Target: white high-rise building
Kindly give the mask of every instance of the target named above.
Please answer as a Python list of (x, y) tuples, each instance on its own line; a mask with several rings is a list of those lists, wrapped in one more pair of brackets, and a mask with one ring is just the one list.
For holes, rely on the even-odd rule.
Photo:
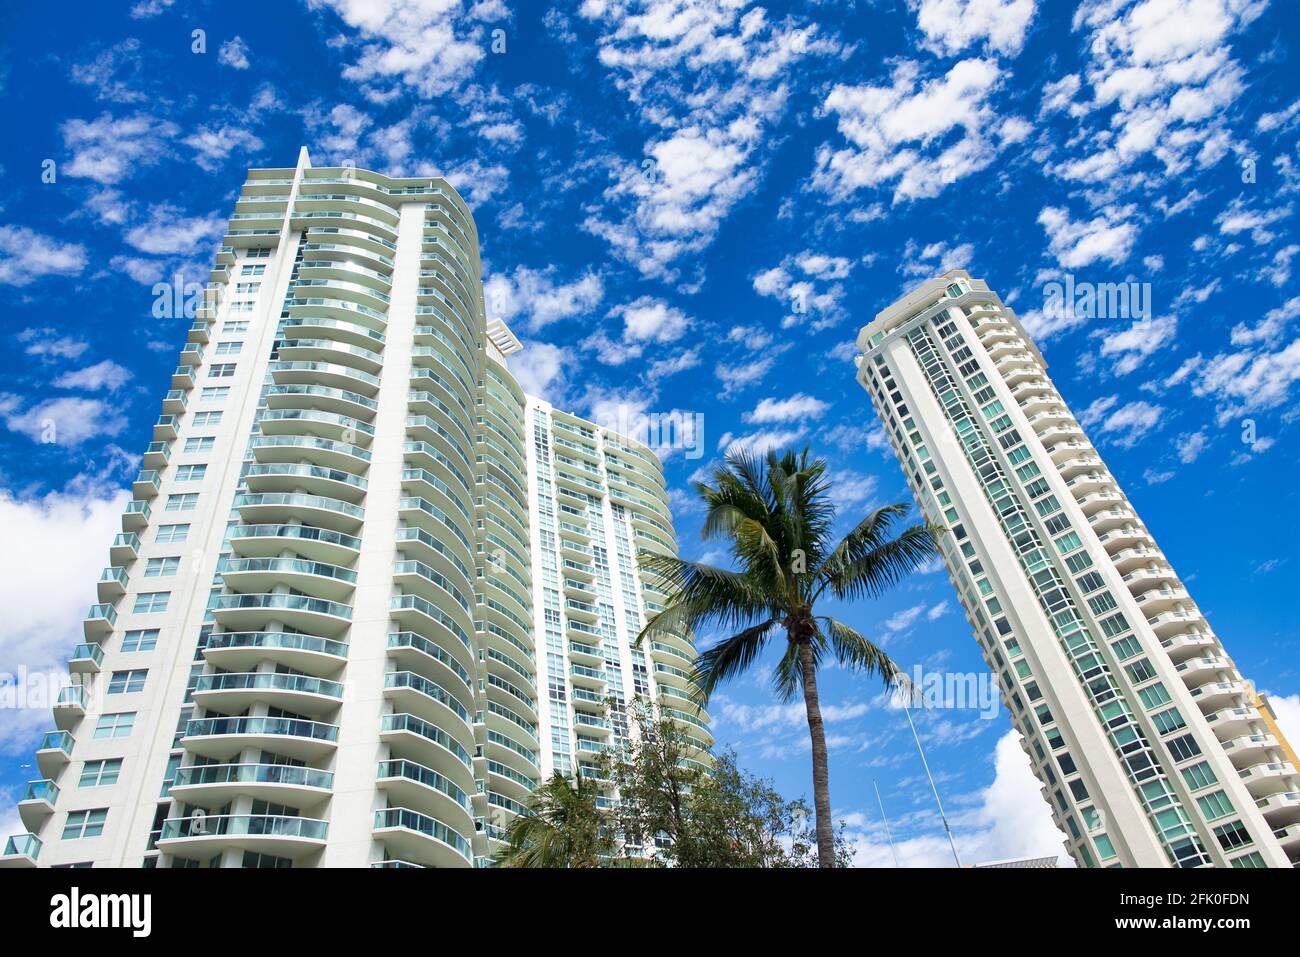
[[(633, 652), (631, 640), (660, 596), (641, 581), (633, 558), (639, 549), (675, 549), (662, 474), (652, 451), (527, 398), (507, 369), (506, 355), (520, 347), (504, 324), (485, 322), (476, 227), (462, 198), (442, 179), (400, 179), (349, 168), (312, 168), (304, 149), (295, 168), (250, 170), (206, 288), (199, 284), (189, 332), (84, 628), (69, 664), (74, 683), (63, 691), (18, 812), (27, 832), (8, 838), (0, 866), (304, 867), (484, 865), (499, 850), (501, 831), (550, 768), (572, 771), (585, 754), (620, 739), (631, 696), (671, 696), (678, 672), (650, 673), (650, 665), (692, 656), (690, 642)], [(542, 435), (553, 436), (550, 458), (538, 451)], [(179, 304), (189, 290), (173, 290), (164, 299)]]
[(858, 337), (857, 379), (869, 393), (925, 517), (950, 529), (942, 541), (944, 562), (1064, 838), (1067, 851), (1080, 866), (1192, 866), (1289, 867), (1300, 857), (1300, 785), (1295, 754), (1280, 732), (1268, 705), (1241, 674), (1048, 377), (1046, 363), (1012, 311), (982, 282), (957, 269), (919, 286), (878, 314)]

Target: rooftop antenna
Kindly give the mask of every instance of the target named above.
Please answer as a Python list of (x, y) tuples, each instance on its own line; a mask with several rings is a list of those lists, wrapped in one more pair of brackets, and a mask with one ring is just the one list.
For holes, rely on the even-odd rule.
[(907, 700), (911, 693), (911, 689), (904, 689), (902, 696), (904, 710), (926, 774), (931, 787), (950, 846), (956, 864), (958, 868), (962, 867), (950, 826), (945, 814), (935, 782), (929, 768), (924, 751), (915, 727)]
[(899, 861), (888, 820), (878, 786), (878, 782), (873, 778), (873, 783), (880, 808), (895, 868), (901, 867)]

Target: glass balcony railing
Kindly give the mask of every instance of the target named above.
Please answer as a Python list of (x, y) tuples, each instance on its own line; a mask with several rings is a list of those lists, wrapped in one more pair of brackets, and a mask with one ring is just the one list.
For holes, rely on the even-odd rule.
[(402, 828), (420, 833), (438, 840), (454, 849), (468, 861), (472, 862), (472, 852), (470, 842), (459, 833), (433, 817), (403, 808), (389, 808), (375, 812), (375, 829)]
[(223, 691), (241, 691), (260, 690), (319, 695), (342, 699), (343, 685), (339, 682), (299, 674), (270, 672), (238, 673), (222, 672), (201, 675), (196, 678), (193, 689), (195, 693)]
[(4, 850), (4, 856), (25, 856), (33, 859), (37, 858), (42, 846), (41, 841), (35, 834), (28, 834), (12, 836), (7, 839)]
[(300, 766), (273, 764), (232, 764), (198, 765), (179, 768), (175, 773), (172, 787), (237, 784), (268, 784), (330, 790), (333, 784), (334, 772)]
[(38, 750), (43, 751), (60, 751), (67, 755), (71, 755), (75, 740), (73, 735), (66, 731), (51, 731), (45, 733)]
[(352, 613), (351, 606), (336, 602), (306, 596), (289, 594), (238, 594), (218, 596), (213, 600), (212, 610), (263, 609), (300, 611), (331, 616), (350, 620)]
[(227, 735), (248, 736), (287, 736), (313, 739), (326, 742), (336, 742), (338, 737), (338, 726), (309, 720), (280, 717), (259, 717), (245, 716), (195, 719), (188, 722), (185, 728), (185, 737), (201, 737)]
[(399, 713), (384, 715), (381, 720), (381, 732), (407, 732), (434, 743), (453, 754), (467, 769), (472, 767), (471, 758), (469, 751), (434, 724), (411, 714)]
[(468, 812), (472, 813), (471, 803), (467, 793), (443, 775), (432, 769), (408, 760), (392, 760), (379, 762), (376, 778), (403, 778), (419, 783), (444, 794)]
[(265, 815), (198, 815), (189, 817), (164, 820), (159, 840), (196, 837), (227, 836), (236, 837), (247, 836), (289, 837), (325, 841), (328, 825), (327, 821), (291, 816)]
[(204, 647), (208, 650), (235, 649), (278, 649), (303, 651), (342, 657), (347, 657), (348, 646), (346, 642), (300, 633), (264, 632), (212, 632), (208, 637)]

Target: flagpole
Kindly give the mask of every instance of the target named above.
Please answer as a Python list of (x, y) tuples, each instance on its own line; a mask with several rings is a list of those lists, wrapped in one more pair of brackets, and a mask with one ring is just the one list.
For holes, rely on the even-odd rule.
[(894, 862), (896, 868), (900, 867), (899, 860), (893, 840), (887, 816), (879, 790), (877, 781), (873, 778), (873, 783), (881, 812), (891, 852)]
[(910, 708), (906, 700), (910, 693), (910, 689), (904, 689), (903, 700), (903, 705), (926, 775), (931, 787), (950, 846), (957, 867), (962, 867), (950, 826), (946, 817), (935, 782), (928, 766), (925, 754), (913, 721)]

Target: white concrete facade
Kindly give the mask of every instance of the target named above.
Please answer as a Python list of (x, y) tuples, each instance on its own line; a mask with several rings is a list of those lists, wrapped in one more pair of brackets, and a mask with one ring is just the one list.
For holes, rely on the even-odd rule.
[[(0, 866), (291, 867), (483, 866), (491, 862), (504, 827), (552, 764), (551, 726), (534, 635), (536, 536), (533, 531), (532, 409), (505, 364), (518, 343), (499, 322), (485, 322), (477, 234), (470, 211), (447, 182), (311, 166), (304, 149), (295, 168), (250, 170), (192, 326), (123, 523), (70, 667), (75, 679), (36, 758), (40, 771), (18, 808), (27, 832), (8, 839)], [(656, 492), (640, 502), (601, 458), (600, 520), (623, 508), (636, 550), (652, 531), (660, 548), (675, 548), (657, 461), (649, 450), (637, 450)], [(631, 613), (615, 594), (619, 664), (632, 684)]]
[(1300, 786), (1295, 755), (1277, 727), (1268, 705), (1241, 674), (1046, 374), (1046, 362), (1013, 313), (984, 283), (957, 269), (917, 287), (877, 315), (858, 337), (857, 381), (867, 390), (925, 517), (950, 529), (941, 543), (948, 572), (1065, 840), (1066, 850), (1080, 866), (1197, 866), (1288, 867), (1300, 856)]

